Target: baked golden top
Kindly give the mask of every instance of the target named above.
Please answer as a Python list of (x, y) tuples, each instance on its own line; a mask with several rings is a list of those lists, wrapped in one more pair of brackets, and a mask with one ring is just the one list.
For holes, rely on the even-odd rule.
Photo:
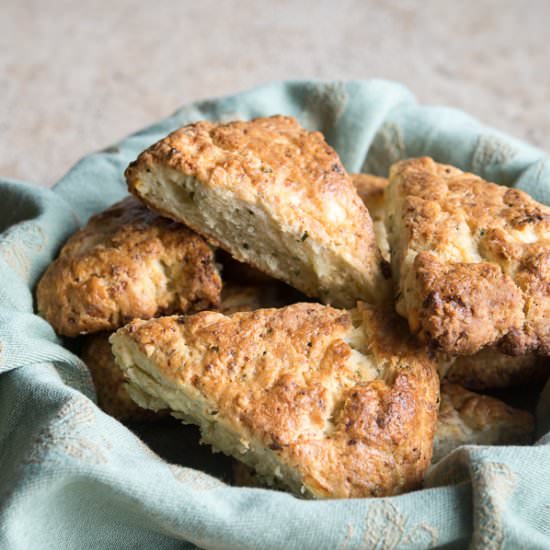
[(434, 461), (438, 460), (459, 446), (466, 444), (489, 445), (514, 445), (531, 443), (534, 431), (534, 418), (529, 412), (513, 408), (498, 399), (469, 391), (459, 385), (446, 383), (441, 385), (441, 402), (436, 435), (434, 439)]
[(428, 157), (398, 162), (390, 171), (390, 184), (386, 192), (386, 221), (392, 253), (392, 269), (398, 289), (397, 311), (408, 319), (410, 328), (426, 342), (449, 353), (470, 354), (489, 344), (497, 343), (507, 353), (524, 354), (530, 351), (546, 355), (550, 354), (550, 208), (538, 203), (521, 191), (489, 183), (476, 176), (445, 165), (438, 164)]
[(92, 217), (84, 227), (70, 238), (62, 249), (59, 256), (49, 267), (38, 284), (37, 299), (39, 313), (48, 320), (59, 334), (69, 336), (118, 328), (134, 318), (148, 318), (165, 313), (202, 309), (218, 305), (221, 288), (221, 281), (215, 265), (213, 252), (205, 241), (186, 227), (165, 219), (150, 211), (133, 197), (129, 197)]
[(352, 307), (358, 298), (376, 303), (387, 299), (388, 284), (382, 275), (380, 253), (377, 248), (371, 219), (355, 190), (335, 151), (329, 147), (320, 132), (307, 132), (292, 117), (274, 116), (250, 121), (221, 124), (203, 121), (183, 127), (147, 149), (125, 170), (130, 191), (158, 211), (187, 225), (233, 255), (237, 260), (248, 263), (309, 295), (333, 304)]
[[(99, 405), (105, 412), (124, 422), (135, 421), (151, 421), (163, 418), (165, 414), (155, 413), (141, 407), (132, 400), (126, 388), (125, 380), (122, 371), (115, 361), (109, 341), (110, 333), (105, 332), (86, 335), (82, 346), (81, 357), (90, 370), (96, 391)], [(273, 280), (272, 285), (246, 285), (224, 284), (219, 311), (226, 314), (241, 311), (251, 311), (265, 307), (284, 305), (289, 304), (286, 286)]]
[(316, 304), (299, 303), (279, 309), (266, 309), (227, 316), (212, 312), (133, 322), (116, 332), (111, 338), (114, 353), (129, 382), (131, 394), (140, 404), (154, 408), (169, 406), (174, 414), (200, 426), (204, 440), (253, 467), (264, 477), (278, 480), (295, 491), (319, 498), (332, 497), (337, 498), (395, 494), (418, 486), (430, 461), (438, 404), (438, 381), (434, 365), (425, 352), (403, 334), (395, 315), (362, 304), (350, 312)]
[[(437, 462), (453, 450), (462, 445), (517, 445), (531, 443), (534, 430), (534, 417), (528, 412), (510, 407), (500, 400), (468, 391), (458, 385), (444, 383), (441, 387), (441, 400), (434, 442), (432, 462)], [(241, 462), (235, 460), (232, 465), (233, 475), (233, 483), (238, 486), (261, 487), (266, 486), (252, 469)]]
[[(550, 372), (550, 364), (532, 354), (516, 356), (510, 356), (491, 348), (485, 348), (477, 353), (470, 355), (457, 356), (445, 361), (440, 362), (440, 375), (445, 377), (448, 381), (457, 383), (471, 389), (502, 388), (542, 381)], [(389, 180), (368, 174), (350, 174), (360, 196), (367, 207), (373, 220), (377, 241), (385, 259), (390, 259), (390, 253), (388, 239), (385, 224), (385, 203), (384, 196)]]
[(389, 182), (387, 178), (377, 176), (365, 173), (352, 173), (350, 175), (357, 192), (369, 211), (372, 218), (380, 219), (384, 220), (384, 192)]

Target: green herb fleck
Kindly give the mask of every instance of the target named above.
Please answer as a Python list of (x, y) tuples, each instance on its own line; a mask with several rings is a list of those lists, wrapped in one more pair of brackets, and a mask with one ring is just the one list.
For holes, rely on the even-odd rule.
[(479, 234), (481, 237), (485, 235), (486, 234), (486, 230), (485, 228), (481, 228), (479, 231)]
[(307, 231), (306, 231), (302, 234), (301, 238), (301, 242), (304, 242), (308, 237), (309, 236)]

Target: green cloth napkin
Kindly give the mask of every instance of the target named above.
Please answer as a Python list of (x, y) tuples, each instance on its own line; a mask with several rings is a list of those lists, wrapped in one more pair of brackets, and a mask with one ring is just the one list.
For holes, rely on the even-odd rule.
[(172, 464), (160, 458), (126, 427), (98, 409), (87, 367), (67, 348), (75, 344), (59, 341), (49, 324), (35, 314), (33, 289), (41, 274), (70, 234), (91, 215), (121, 198), (126, 192), (122, 170), (140, 151), (179, 126), (200, 119), (225, 121), (281, 113), (296, 116), (305, 127), (322, 131), (350, 172), (364, 171), (384, 175), (395, 160), (425, 154), (497, 182), (526, 190), (539, 201), (550, 203), (550, 160), (543, 152), (485, 126), (456, 109), (420, 106), (406, 88), (391, 82), (374, 80), (345, 82), (279, 82), (225, 98), (199, 102), (105, 150), (83, 158), (52, 190), (0, 179), (0, 547), (8, 549), (118, 548), (298, 549), (409, 548), (449, 547), (502, 548), (550, 548), (550, 438), (544, 433), (550, 428), (549, 389), (545, 388), (538, 411), (539, 439), (532, 447), (463, 446), (448, 456), (428, 473), (425, 489), (398, 497), (333, 501), (306, 501), (278, 491), (232, 487), (217, 478), (184, 464), (197, 465), (197, 460), (186, 461), (186, 438), (174, 435), (170, 444), (182, 450), (183, 465)]

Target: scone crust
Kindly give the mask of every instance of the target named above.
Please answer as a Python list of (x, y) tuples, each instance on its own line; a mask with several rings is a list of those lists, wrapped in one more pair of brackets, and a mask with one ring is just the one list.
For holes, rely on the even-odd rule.
[(166, 412), (155, 412), (142, 408), (133, 401), (127, 391), (124, 377), (120, 367), (116, 364), (109, 341), (111, 333), (103, 332), (86, 336), (82, 348), (81, 357), (90, 370), (96, 391), (99, 407), (108, 414), (123, 422), (142, 421), (155, 421), (166, 416)]
[[(246, 449), (259, 444), (266, 454), (260, 465), (272, 455), (281, 466), (297, 473), (298, 479), (280, 479), (298, 493), (301, 483), (309, 496), (339, 498), (396, 494), (418, 486), (430, 461), (438, 404), (438, 381), (433, 362), (417, 344), (402, 337), (394, 326), (400, 324), (393, 313), (380, 311), (361, 304), (352, 313), (317, 304), (301, 303), (286, 307), (225, 316), (218, 313), (204, 312), (193, 315), (132, 322), (112, 336), (113, 349), (131, 384), (136, 384), (138, 369), (127, 356), (129, 350), (155, 366), (148, 369), (148, 376), (160, 381), (159, 388), (166, 388), (166, 400), (178, 390), (196, 395), (196, 402), (208, 402), (214, 424), (224, 425), (238, 435), (244, 450), (239, 458), (246, 462)], [(365, 370), (352, 357), (358, 353), (371, 356), (371, 367)], [(203, 428), (203, 439), (222, 449), (219, 436), (208, 435)], [(352, 349), (347, 342), (358, 329), (361, 336)]]
[(428, 157), (398, 162), (391, 168), (389, 187), (386, 192), (386, 219), (392, 251), (392, 268), (397, 281), (397, 310), (407, 318), (411, 329), (425, 341), (449, 353), (470, 354), (496, 342), (505, 352), (518, 355), (533, 352), (546, 355), (550, 354), (550, 208), (536, 202), (523, 192), (487, 182), (476, 176), (445, 165), (438, 164)]
[[(550, 372), (550, 364), (543, 359), (537, 358), (534, 354), (511, 356), (503, 353), (496, 349), (485, 348), (473, 355), (462, 355), (440, 363), (445, 368), (439, 372), (447, 381), (462, 385), (469, 389), (478, 390), (496, 388), (504, 388), (540, 382), (544, 380)], [(385, 221), (385, 191), (389, 183), (388, 179), (366, 174), (350, 174), (359, 195), (368, 209), (373, 221), (378, 244), (385, 259), (390, 260), (390, 251)]]
[[(181, 128), (143, 152), (125, 171), (129, 190), (162, 214), (183, 222), (240, 261), (248, 263), (309, 295), (339, 306), (353, 307), (356, 300), (381, 301), (387, 297), (388, 284), (382, 273), (380, 253), (377, 248), (372, 222), (337, 154), (326, 143), (321, 133), (305, 131), (292, 117), (274, 116), (245, 122), (239, 121), (222, 124), (202, 121)], [(185, 208), (174, 207), (174, 201), (154, 195), (155, 178), (173, 181), (180, 178), (175, 191)], [(185, 191), (185, 178), (193, 178), (193, 191)], [(223, 223), (230, 224), (222, 229), (221, 220), (225, 212), (232, 212)], [(262, 223), (269, 228), (261, 235), (258, 229)], [(273, 256), (273, 245), (284, 244)], [(280, 256), (289, 263), (283, 267)], [(214, 211), (213, 203), (221, 205)], [(350, 279), (338, 281), (345, 276)]]
[(471, 356), (456, 356), (442, 374), (446, 381), (461, 385), (468, 389), (476, 390), (510, 388), (543, 382), (550, 374), (550, 360), (543, 357), (538, 357), (533, 354), (518, 356), (510, 356), (489, 347)]
[(146, 318), (178, 311), (198, 310), (219, 304), (221, 281), (210, 246), (199, 236), (186, 227), (163, 218), (148, 209), (133, 197), (128, 197), (105, 211), (92, 217), (85, 227), (72, 236), (62, 249), (59, 256), (48, 268), (37, 286), (38, 312), (48, 320), (59, 334), (69, 336), (116, 329), (134, 318)]
[[(531, 443), (534, 429), (534, 417), (526, 411), (513, 408), (495, 398), (471, 392), (456, 384), (444, 383), (441, 387), (441, 400), (435, 437), (432, 462), (436, 463), (453, 450), (462, 445), (517, 445)], [(234, 461), (232, 466), (233, 474), (233, 483), (238, 486), (261, 487), (266, 486), (252, 469), (238, 461)]]
[(489, 396), (474, 393), (457, 384), (443, 383), (441, 387), (441, 400), (436, 435), (434, 439), (434, 461), (439, 460), (458, 446), (466, 444), (491, 445), (512, 445), (527, 444), (532, 441), (534, 429), (534, 418), (529, 412), (511, 407), (502, 401)]
[(384, 192), (389, 182), (387, 178), (381, 177), (366, 173), (352, 173), (350, 176), (359, 196), (366, 206), (373, 219), (375, 217), (383, 219), (384, 203)]

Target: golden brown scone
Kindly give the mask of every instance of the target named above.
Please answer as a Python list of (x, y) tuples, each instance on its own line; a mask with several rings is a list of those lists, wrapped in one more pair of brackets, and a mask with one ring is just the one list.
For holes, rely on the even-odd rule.
[(307, 132), (292, 117), (275, 116), (248, 121), (219, 124), (203, 121), (183, 127), (146, 150), (125, 170), (130, 191), (161, 213), (186, 224), (240, 261), (249, 264), (313, 297), (338, 306), (353, 307), (358, 299), (374, 303), (387, 302), (390, 286), (382, 273), (381, 256), (376, 244), (372, 221), (334, 150), (329, 147), (320, 132)]
[[(534, 428), (534, 417), (528, 412), (510, 407), (500, 400), (471, 392), (456, 384), (441, 384), (441, 402), (434, 441), (432, 463), (437, 462), (453, 450), (462, 445), (520, 445), (532, 443)], [(265, 486), (259, 476), (251, 468), (235, 460), (232, 466), (233, 474), (233, 483), (238, 486), (255, 487)]]
[(451, 359), (447, 364), (443, 363), (439, 374), (448, 381), (459, 384), (469, 389), (477, 390), (506, 388), (542, 382), (550, 375), (550, 360), (543, 357), (538, 357), (532, 354), (521, 356), (510, 356), (491, 348), (487, 348), (471, 356), (458, 356)]
[(219, 304), (221, 281), (215, 265), (213, 251), (203, 239), (184, 226), (163, 218), (149, 210), (133, 197), (128, 197), (105, 211), (92, 217), (86, 226), (71, 237), (62, 249), (59, 256), (49, 267), (38, 284), (37, 297), (39, 313), (49, 321), (58, 333), (67, 336), (115, 329), (135, 318), (148, 318), (162, 314), (215, 307)]
[[(436, 463), (452, 451), (462, 445), (524, 445), (532, 442), (534, 430), (534, 418), (529, 412), (510, 407), (500, 400), (466, 390), (459, 385), (446, 383), (441, 385), (441, 402), (434, 441), (432, 462)], [(233, 485), (249, 487), (265, 487), (262, 478), (252, 469), (241, 462), (233, 461)]]
[(486, 182), (480, 178), (449, 166), (438, 164), (428, 157), (398, 162), (391, 168), (389, 185), (386, 191), (386, 222), (392, 254), (392, 270), (398, 289), (397, 311), (408, 319), (411, 330), (436, 348), (452, 354), (471, 354), (496, 342), (504, 352), (516, 355), (532, 352), (545, 355), (550, 354), (550, 208), (538, 203), (521, 191)]
[(453, 450), (461, 445), (469, 444), (484, 445), (518, 445), (531, 443), (534, 431), (534, 417), (528, 412), (510, 407), (500, 400), (487, 396), (474, 393), (456, 384), (442, 384), (441, 391), (441, 401), (437, 429), (434, 441), (433, 462), (437, 461)]
[(350, 175), (357, 192), (369, 210), (372, 210), (380, 219), (384, 220), (384, 192), (389, 183), (387, 178), (381, 177), (366, 173), (352, 173)]
[[(434, 439), (432, 462), (436, 463), (452, 451), (462, 445), (524, 445), (532, 442), (534, 430), (534, 418), (529, 412), (510, 407), (500, 400), (484, 395), (476, 394), (456, 384), (444, 383), (441, 387), (441, 401), (436, 431)], [(253, 469), (238, 461), (233, 461), (233, 485), (251, 487), (266, 487), (262, 479)]]
[[(538, 358), (533, 354), (514, 356), (507, 355), (493, 348), (485, 348), (477, 353), (465, 356), (455, 356), (440, 363), (440, 375), (448, 380), (472, 389), (503, 388), (539, 382), (545, 379), (550, 372), (550, 365), (543, 359)], [(368, 174), (350, 174), (360, 196), (368, 209), (373, 221), (378, 244), (385, 259), (390, 261), (390, 253), (387, 233), (385, 225), (385, 209), (384, 192), (389, 180)]]
[(82, 348), (81, 357), (90, 370), (97, 395), (99, 407), (108, 414), (123, 422), (134, 421), (154, 421), (167, 415), (166, 411), (155, 412), (142, 408), (133, 401), (127, 391), (123, 373), (115, 361), (109, 341), (110, 333), (104, 332), (86, 336)]
[[(135, 421), (150, 421), (157, 420), (167, 415), (166, 411), (155, 412), (142, 408), (132, 400), (126, 388), (125, 380), (122, 371), (115, 361), (109, 341), (110, 332), (102, 332), (86, 336), (82, 345), (81, 357), (90, 370), (98, 398), (98, 405), (108, 414), (124, 422)], [(277, 306), (286, 304), (285, 285), (275, 281), (275, 284), (259, 286), (240, 286), (233, 284), (224, 285), (219, 311), (226, 314), (241, 311), (251, 311), (268, 306)]]
[(358, 194), (367, 208), (373, 221), (376, 240), (383, 257), (386, 261), (390, 261), (390, 252), (385, 223), (384, 192), (389, 182), (387, 179), (369, 174), (357, 174), (350, 174)]
[(203, 441), (251, 466), (268, 482), (277, 480), (295, 492), (318, 498), (339, 498), (390, 495), (412, 489), (418, 485), (430, 460), (439, 399), (439, 383), (434, 364), (422, 348), (405, 336), (396, 315), (361, 304), (350, 312), (316, 304), (300, 303), (278, 309), (265, 309), (226, 316), (212, 312), (133, 322), (116, 332), (111, 338), (114, 353), (129, 382), (129, 390), (134, 400), (153, 410), (169, 407), (174, 415), (201, 428)]

